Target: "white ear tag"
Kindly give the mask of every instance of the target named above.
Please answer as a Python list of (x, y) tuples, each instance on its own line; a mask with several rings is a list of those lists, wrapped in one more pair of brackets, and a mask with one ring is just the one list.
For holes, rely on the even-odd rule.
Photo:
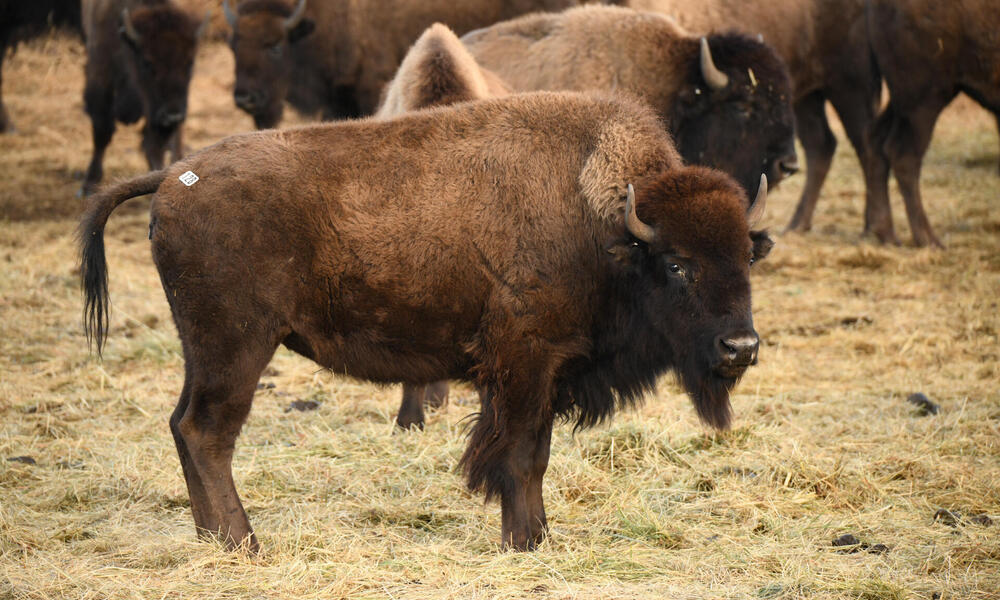
[(194, 172), (189, 170), (182, 174), (178, 179), (187, 186), (190, 187), (200, 179)]

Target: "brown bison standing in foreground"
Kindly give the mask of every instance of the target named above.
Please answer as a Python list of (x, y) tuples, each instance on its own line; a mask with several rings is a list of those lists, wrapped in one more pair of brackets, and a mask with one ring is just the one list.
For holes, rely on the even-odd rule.
[(275, 127), (280, 121), (286, 100), (299, 111), (308, 114), (320, 114), (323, 119), (338, 119), (372, 114), (378, 106), (383, 88), (391, 79), (409, 47), (425, 29), (438, 21), (461, 33), (527, 12), (539, 10), (555, 10), (578, 4), (576, 0), (299, 0), (292, 5), (292, 0), (244, 0), (234, 11), (227, 0), (224, 6), (227, 19), (233, 30), (231, 42), (236, 64), (235, 103), (253, 116), (257, 128)]
[(144, 118), (142, 148), (151, 170), (163, 168), (166, 146), (170, 146), (174, 161), (182, 155), (181, 126), (186, 116), (188, 91), (197, 45), (204, 23), (180, 8), (170, 0), (82, 0), (83, 24), (87, 53), (84, 105), (92, 123), (94, 150), (82, 189), (83, 194), (91, 193), (103, 178), (103, 155), (114, 133), (116, 120), (129, 124)]
[[(19, 43), (47, 31), (54, 26), (62, 26), (80, 30), (80, 0), (0, 0), (0, 88), (2, 88), (2, 64), (7, 54), (8, 48), (14, 48)], [(0, 134), (13, 130), (13, 125), (5, 108), (0, 93)]]
[[(996, 115), (1000, 115), (1000, 4), (995, 0), (951, 0), (944, 2), (925, 0), (871, 0), (868, 13), (871, 45), (890, 93), (890, 102), (880, 117), (873, 133), (873, 141), (877, 149), (885, 153), (899, 184), (915, 244), (943, 246), (934, 233), (924, 210), (919, 185), (922, 160), (930, 142), (934, 126), (941, 111), (962, 91)], [(891, 233), (892, 224), (888, 194), (888, 170), (883, 168), (874, 199)]]
[(541, 491), (554, 419), (563, 415), (588, 426), (637, 401), (666, 371), (675, 370), (701, 418), (713, 427), (729, 426), (731, 389), (757, 357), (758, 339), (752, 320), (749, 266), (769, 250), (770, 238), (749, 228), (764, 207), (762, 197), (752, 204), (730, 177), (711, 169), (684, 166), (654, 113), (631, 101), (540, 92), (408, 113), (390, 121), (367, 120), (233, 136), (168, 168), (113, 187), (94, 197), (81, 225), (87, 330), (100, 348), (107, 330), (107, 274), (103, 242), (104, 226), (114, 208), (132, 196), (156, 192), (151, 205), (151, 250), (182, 342), (186, 382), (170, 422), (190, 494), (194, 520), (200, 534), (219, 534), (227, 544), (259, 547), (232, 481), (231, 464), (235, 441), (249, 412), (258, 378), (281, 343), (335, 372), (373, 381), (423, 384), (447, 378), (473, 380), (486, 392), (462, 460), (470, 487), (502, 500), (502, 543), (518, 549), (533, 549), (547, 530)]
[(878, 187), (878, 174), (884, 167), (884, 160), (870, 145), (868, 135), (878, 113), (881, 93), (881, 78), (869, 50), (864, 0), (623, 0), (622, 4), (671, 16), (683, 26), (695, 32), (737, 30), (762, 37), (786, 62), (793, 82), (796, 131), (806, 154), (806, 184), (788, 229), (803, 232), (811, 229), (816, 203), (834, 157), (837, 141), (829, 125), (825, 110), (827, 100), (833, 105), (858, 156), (865, 178), (867, 194), (865, 230), (884, 242), (896, 242), (891, 223), (891, 215), (872, 202), (872, 191)]
[(693, 37), (664, 16), (617, 7), (584, 6), (557, 13), (528, 15), (469, 33), (461, 39), (479, 64), (497, 74), (514, 90), (624, 90), (649, 102), (664, 121), (685, 161), (717, 168), (729, 173), (753, 196), (762, 171), (775, 186), (786, 174), (797, 169), (790, 84), (786, 67), (772, 49), (752, 38), (738, 34), (711, 35), (706, 38)]

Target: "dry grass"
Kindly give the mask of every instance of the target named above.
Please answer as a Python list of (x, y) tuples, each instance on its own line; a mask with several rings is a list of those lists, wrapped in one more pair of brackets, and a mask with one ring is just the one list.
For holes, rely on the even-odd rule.
[[(545, 492), (553, 532), (541, 549), (528, 555), (498, 552), (499, 509), (465, 493), (455, 467), (463, 445), (463, 418), (475, 408), (473, 392), (461, 388), (448, 409), (431, 416), (426, 432), (391, 435), (397, 392), (336, 378), (284, 350), (278, 354), (238, 446), (235, 476), (266, 553), (258, 559), (235, 555), (195, 539), (183, 480), (166, 421), (181, 385), (179, 346), (148, 251), (143, 201), (115, 215), (107, 233), (113, 307), (111, 339), (103, 363), (89, 355), (81, 330), (74, 243), (76, 172), (85, 168), (91, 141), (80, 105), (82, 52), (68, 40), (29, 44), (7, 63), (5, 91), (20, 133), (0, 138), (0, 458), (30, 455), (37, 465), (0, 460), (0, 598), (509, 598), (862, 598), (1000, 598), (1000, 538), (998, 526), (934, 523), (938, 507), (1000, 519), (1000, 394), (998, 294), (1000, 290), (1000, 181), (995, 172), (997, 141), (991, 117), (965, 101), (949, 109), (940, 124), (923, 176), (928, 213), (950, 250), (939, 252), (858, 244), (863, 190), (855, 159), (843, 143), (816, 219), (816, 233), (784, 237), (755, 275), (756, 320), (767, 347), (735, 397), (736, 430), (722, 436), (705, 435), (683, 394), (668, 380), (640, 411), (620, 415), (612, 424), (572, 436), (568, 426), (557, 429)], [(196, 70), (187, 140), (195, 148), (252, 125), (230, 105), (231, 59), (225, 46), (205, 47)], [(119, 131), (106, 161), (111, 178), (143, 170), (135, 127)], [(801, 176), (773, 194), (769, 219), (777, 227), (788, 219), (802, 182)], [(890, 547), (887, 554), (836, 552), (830, 541), (845, 533)], [(939, 416), (919, 417), (905, 397), (921, 390), (943, 405)], [(282, 412), (291, 399), (320, 400), (316, 413)]]

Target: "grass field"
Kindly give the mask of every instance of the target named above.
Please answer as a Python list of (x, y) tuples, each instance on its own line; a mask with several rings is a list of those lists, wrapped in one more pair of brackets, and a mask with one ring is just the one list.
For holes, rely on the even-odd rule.
[[(963, 99), (943, 114), (922, 177), (928, 213), (948, 251), (879, 247), (861, 239), (863, 188), (855, 157), (843, 141), (810, 235), (783, 235), (768, 260), (754, 268), (756, 322), (764, 343), (759, 366), (751, 370), (734, 396), (735, 429), (715, 436), (700, 427), (686, 398), (669, 377), (641, 409), (574, 436), (569, 425), (557, 427), (545, 492), (552, 535), (535, 553), (499, 552), (499, 508), (465, 492), (456, 465), (464, 444), (464, 418), (477, 408), (473, 391), (459, 386), (448, 407), (430, 416), (426, 431), (392, 435), (398, 391), (346, 380), (282, 349), (274, 358), (238, 446), (234, 467), (238, 486), (265, 551), (259, 558), (236, 555), (195, 539), (184, 482), (166, 421), (182, 385), (181, 352), (146, 241), (148, 200), (134, 200), (114, 214), (107, 232), (113, 326), (103, 362), (90, 355), (83, 335), (74, 230), (81, 203), (74, 195), (90, 154), (89, 124), (81, 109), (83, 51), (72, 39), (54, 38), (25, 45), (5, 66), (4, 93), (18, 132), (0, 140), (0, 599), (27, 598), (855, 598), (868, 600), (1000, 598), (1000, 202), (996, 130), (989, 114)], [(225, 45), (205, 46), (196, 67), (185, 139), (194, 150), (253, 126), (231, 103), (232, 58)], [(137, 127), (120, 128), (106, 156), (109, 180), (143, 172)], [(789, 219), (804, 179), (799, 175), (771, 194), (767, 221), (777, 230)], [(941, 405), (940, 414), (922, 417), (906, 397), (920, 391)], [(315, 400), (320, 408), (311, 412), (285, 411), (293, 400)], [(894, 189), (894, 206), (901, 237), (909, 236)], [(957, 523), (934, 517), (940, 508), (962, 513)], [(837, 548), (830, 542), (848, 533), (861, 544)]]

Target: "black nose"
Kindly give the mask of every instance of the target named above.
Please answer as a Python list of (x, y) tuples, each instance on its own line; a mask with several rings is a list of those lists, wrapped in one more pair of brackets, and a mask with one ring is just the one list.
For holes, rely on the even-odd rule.
[(251, 112), (258, 108), (262, 107), (265, 103), (266, 97), (260, 92), (256, 91), (236, 90), (234, 93), (234, 101), (238, 107), (246, 111)]
[(166, 108), (158, 110), (155, 117), (155, 123), (161, 127), (168, 128), (173, 127), (184, 121), (186, 115), (184, 110), (167, 109)]
[(718, 339), (718, 348), (722, 365), (731, 368), (744, 368), (751, 365), (756, 364), (759, 346), (759, 336), (754, 332), (740, 332), (723, 336)]

